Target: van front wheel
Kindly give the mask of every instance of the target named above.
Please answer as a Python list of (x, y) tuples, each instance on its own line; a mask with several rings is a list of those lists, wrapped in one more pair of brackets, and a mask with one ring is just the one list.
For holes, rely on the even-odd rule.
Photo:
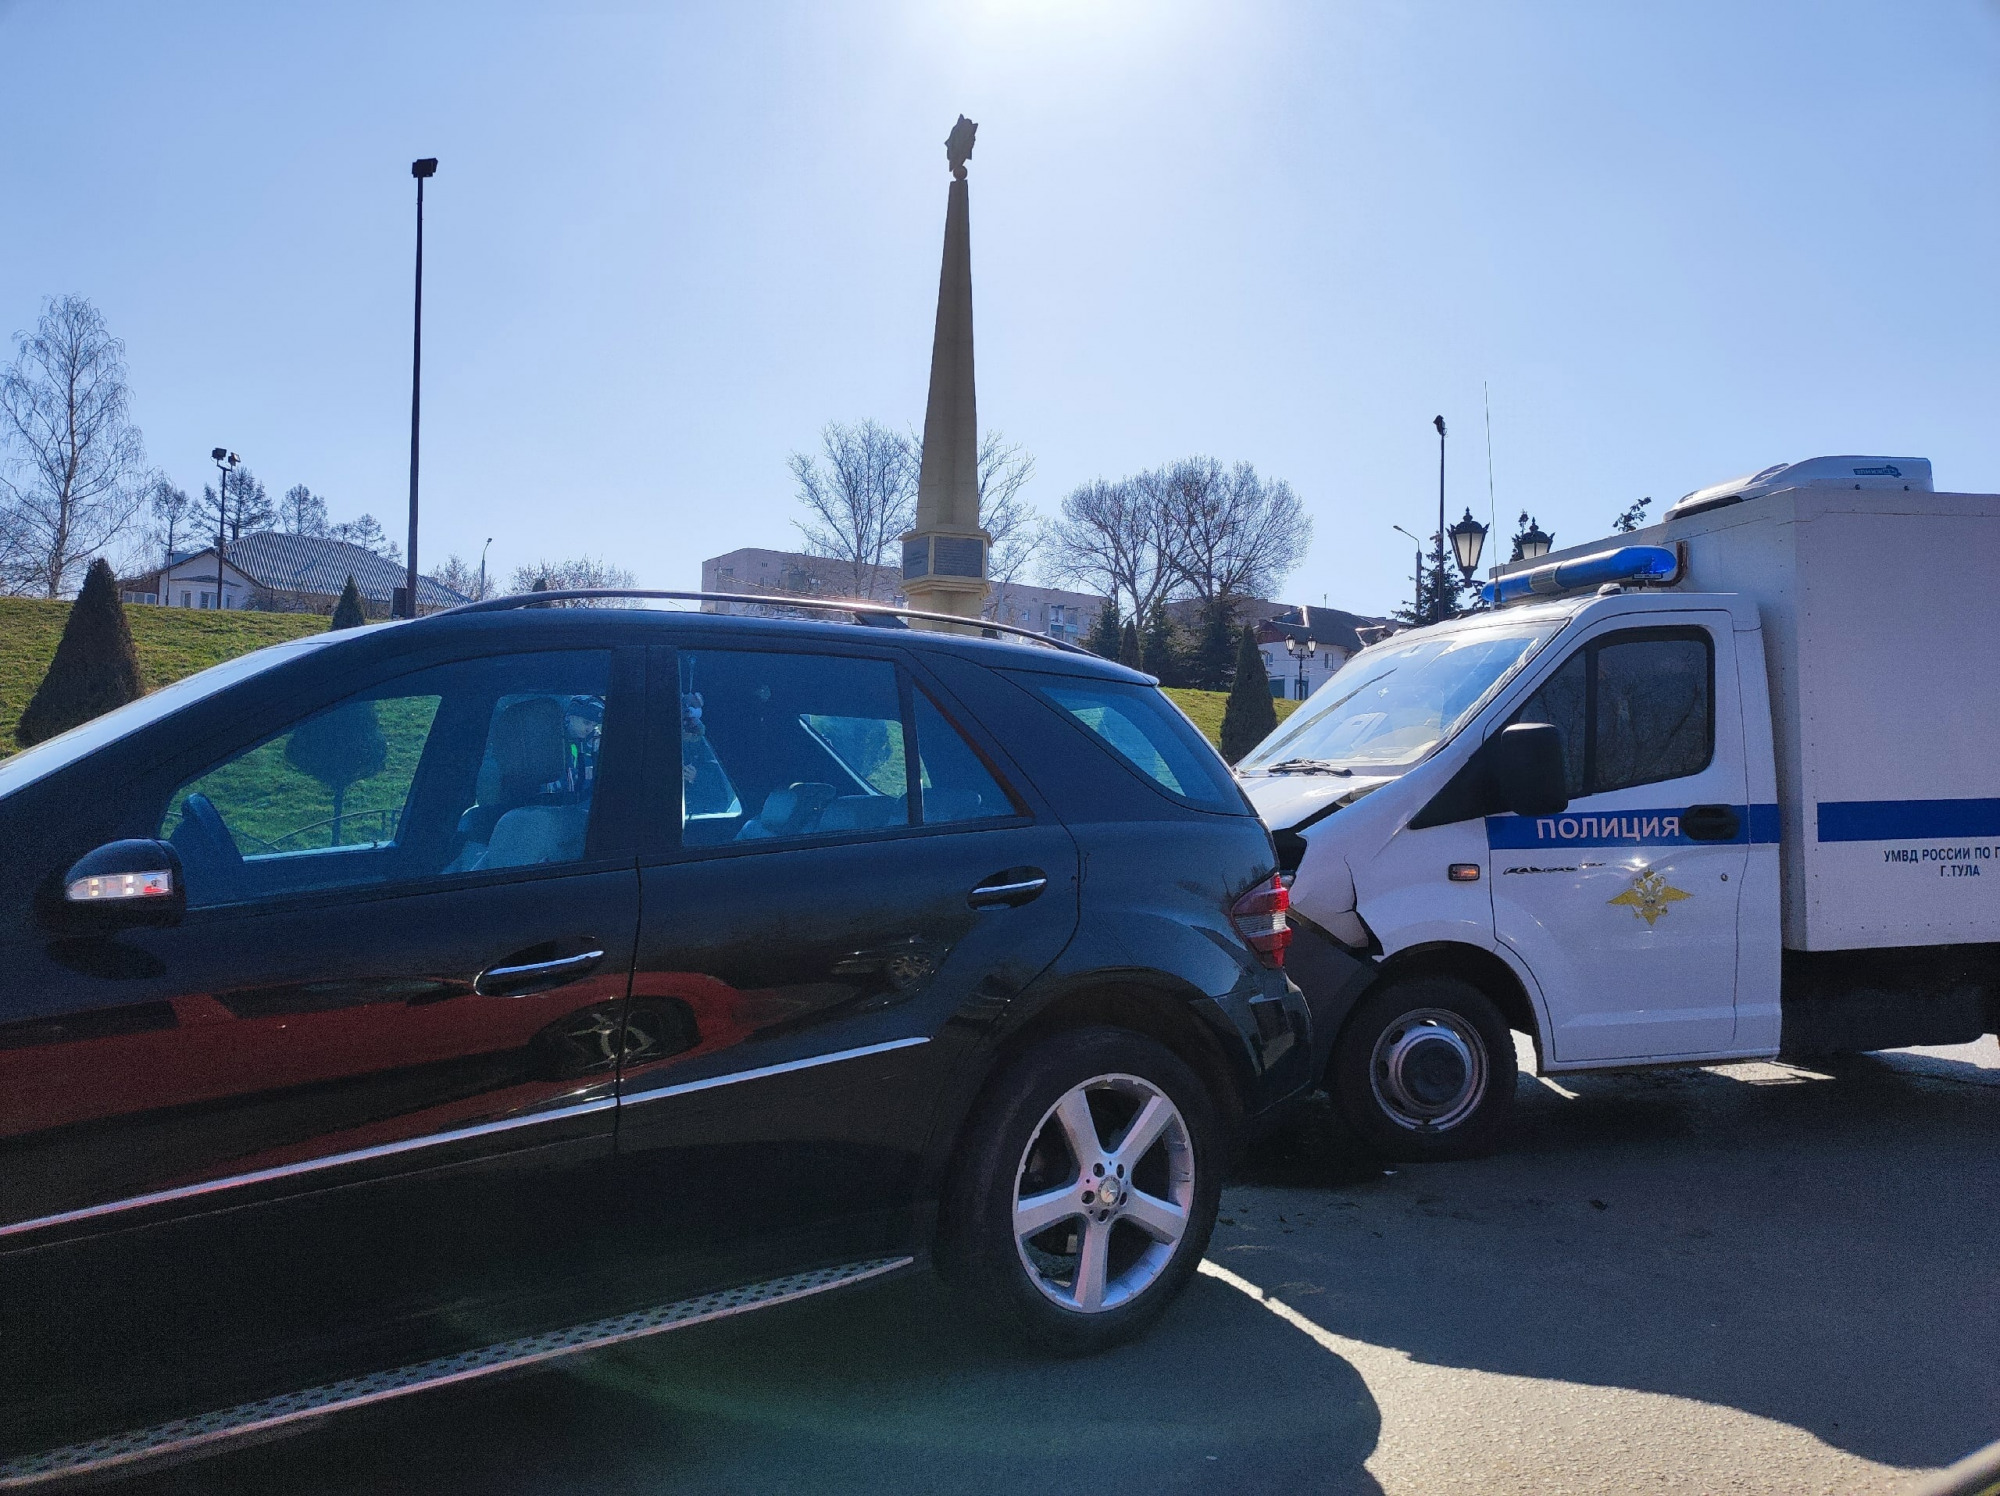
[(1511, 1032), (1496, 1006), (1477, 987), (1456, 978), (1436, 976), (1399, 981), (1361, 1001), (1341, 1035), (1329, 1066), (1328, 1087), (1340, 1112), (1364, 1140), (1388, 1157), (1412, 1161), (1464, 1158), (1492, 1151), (1504, 1128), (1517, 1084), (1517, 1069)]

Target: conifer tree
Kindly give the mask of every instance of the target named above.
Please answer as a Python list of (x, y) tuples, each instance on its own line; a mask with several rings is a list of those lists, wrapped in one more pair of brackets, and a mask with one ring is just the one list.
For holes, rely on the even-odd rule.
[(1149, 613), (1141, 648), (1142, 669), (1167, 686), (1181, 686), (1187, 684), (1182, 675), (1173, 622), (1164, 605), (1156, 602)]
[(329, 631), (345, 629), (363, 625), (367, 621), (363, 602), (354, 578), (350, 573), (347, 579), (329, 624)]
[(1275, 729), (1278, 720), (1254, 626), (1247, 626), (1241, 630), (1235, 662), (1234, 679), (1226, 702), (1221, 731), (1222, 752), (1228, 763), (1235, 764)]
[(1085, 641), (1085, 646), (1103, 658), (1114, 660), (1118, 658), (1121, 640), (1120, 619), (1115, 600), (1107, 597)]
[(91, 563), (79, 595), (72, 606), (50, 668), (19, 719), (14, 735), (20, 747), (30, 747), (145, 694), (134, 646), (110, 566), (101, 556)]
[(1142, 647), (1135, 620), (1128, 620), (1123, 624), (1118, 655), (1119, 662), (1135, 670), (1142, 668)]
[(1192, 685), (1203, 690), (1220, 691), (1229, 689), (1237, 650), (1231, 599), (1218, 597), (1207, 602), (1204, 609), (1204, 619), (1192, 660)]

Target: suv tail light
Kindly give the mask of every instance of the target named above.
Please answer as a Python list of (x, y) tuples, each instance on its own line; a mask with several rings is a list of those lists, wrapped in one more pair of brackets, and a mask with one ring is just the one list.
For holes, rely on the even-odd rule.
[(1289, 891), (1277, 875), (1266, 882), (1258, 884), (1235, 901), (1229, 912), (1233, 925), (1264, 966), (1275, 969), (1282, 968), (1292, 935), (1287, 916), (1290, 898)]

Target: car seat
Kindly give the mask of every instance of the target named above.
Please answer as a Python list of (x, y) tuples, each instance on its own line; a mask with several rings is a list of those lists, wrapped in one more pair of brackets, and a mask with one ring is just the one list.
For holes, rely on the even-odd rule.
[(535, 697), (510, 704), (495, 718), (486, 760), (479, 775), (480, 804), (467, 811), (459, 826), (467, 841), (446, 872), (579, 860), (583, 853), (589, 805), (577, 802), (562, 785), (568, 772), (563, 704), (549, 697)]

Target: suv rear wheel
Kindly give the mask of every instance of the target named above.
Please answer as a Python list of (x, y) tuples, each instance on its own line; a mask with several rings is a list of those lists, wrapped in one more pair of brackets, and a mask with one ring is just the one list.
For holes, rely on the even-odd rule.
[(1413, 1161), (1464, 1158), (1493, 1150), (1515, 1098), (1517, 1068), (1511, 1032), (1496, 1006), (1477, 987), (1456, 978), (1437, 976), (1399, 981), (1361, 1001), (1342, 1033), (1329, 1066), (1328, 1087), (1345, 1120), (1369, 1143), (1387, 1157)]
[(1213, 1107), (1198, 1077), (1170, 1052), (1150, 1039), (1118, 1030), (1091, 1028), (1051, 1039), (1022, 1056), (996, 1083), (969, 1128), (947, 1188), (939, 1261), (948, 1278), (988, 1314), (1050, 1349), (1073, 1355), (1095, 1351), (1136, 1335), (1157, 1318), (1191, 1275), (1207, 1244), (1217, 1211), (1222, 1159)]

